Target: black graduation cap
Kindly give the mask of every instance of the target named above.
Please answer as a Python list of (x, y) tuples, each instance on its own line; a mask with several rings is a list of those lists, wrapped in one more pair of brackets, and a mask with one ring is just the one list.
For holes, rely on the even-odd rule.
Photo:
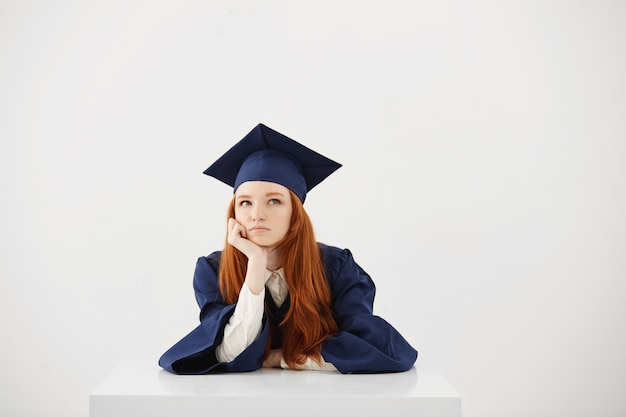
[(233, 187), (234, 191), (243, 183), (247, 181), (266, 181), (281, 184), (295, 193), (303, 203), (307, 193), (342, 165), (333, 161), (286, 136), (262, 124), (258, 124), (254, 129), (203, 172)]

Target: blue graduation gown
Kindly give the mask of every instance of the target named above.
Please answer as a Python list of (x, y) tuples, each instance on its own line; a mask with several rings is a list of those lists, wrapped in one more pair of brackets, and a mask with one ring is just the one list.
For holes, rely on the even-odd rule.
[[(417, 352), (392, 326), (380, 317), (373, 315), (373, 305), (375, 293), (375, 285), (369, 276), (354, 260), (350, 251), (320, 244), (325, 270), (331, 293), (332, 309), (340, 331), (324, 341), (321, 352), (325, 361), (332, 363), (340, 373), (373, 373), (406, 371), (412, 367), (417, 357)], [(262, 365), (269, 329), (269, 320), (277, 320), (285, 312), (278, 309), (270, 317), (264, 312), (261, 335), (238, 356), (232, 362), (224, 363), (217, 360), (214, 349), (222, 342), (225, 327), (234, 311), (235, 304), (227, 304), (220, 293), (218, 279), (219, 264), (221, 252), (214, 252), (210, 256), (198, 258), (194, 276), (194, 289), (200, 309), (200, 325), (163, 354), (158, 364), (168, 371), (179, 374), (202, 374), (210, 372), (243, 372), (259, 369)], [(268, 297), (270, 309), (275, 307)]]

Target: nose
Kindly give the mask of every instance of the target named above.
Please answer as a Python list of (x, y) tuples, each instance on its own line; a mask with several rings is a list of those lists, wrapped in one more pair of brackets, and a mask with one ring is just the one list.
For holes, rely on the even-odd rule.
[(256, 221), (265, 220), (265, 212), (264, 208), (260, 205), (256, 204), (257, 205), (254, 205), (251, 211), (252, 220)]

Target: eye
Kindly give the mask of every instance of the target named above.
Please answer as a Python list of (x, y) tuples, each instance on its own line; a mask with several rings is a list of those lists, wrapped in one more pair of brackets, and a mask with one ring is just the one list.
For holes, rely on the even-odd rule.
[(241, 200), (239, 203), (240, 206), (248, 206), (252, 204), (249, 200)]
[(278, 199), (270, 199), (268, 203), (269, 204), (281, 204), (281, 201)]

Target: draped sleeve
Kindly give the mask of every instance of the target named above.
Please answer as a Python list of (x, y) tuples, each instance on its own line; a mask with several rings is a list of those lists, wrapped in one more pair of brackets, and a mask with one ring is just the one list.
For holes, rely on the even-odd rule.
[[(380, 317), (373, 315), (373, 304), (376, 288), (371, 278), (354, 260), (350, 251), (324, 245), (320, 245), (331, 295), (332, 310), (339, 328), (338, 333), (327, 338), (322, 345), (322, 356), (326, 362), (332, 363), (340, 373), (372, 373), (405, 371), (412, 367), (417, 357), (417, 352), (393, 326)], [(227, 304), (219, 289), (218, 277), (220, 252), (216, 252), (208, 256), (199, 258), (196, 265), (193, 282), (196, 299), (200, 309), (200, 324), (163, 354), (159, 360), (159, 365), (168, 371), (179, 374), (202, 374), (212, 372), (244, 372), (261, 368), (268, 337), (268, 319), (265, 313), (262, 320), (262, 329), (259, 337), (231, 362), (218, 362), (215, 351), (222, 341), (225, 327), (234, 311), (236, 304)]]
[(322, 251), (327, 277), (331, 291), (332, 307), (339, 329), (338, 333), (328, 338), (322, 345), (322, 355), (326, 362), (331, 362), (341, 373), (373, 373), (406, 371), (412, 367), (417, 357), (417, 352), (393, 326), (383, 319), (373, 314), (373, 304), (376, 290), (375, 285), (371, 278), (355, 261), (349, 250), (320, 245)]
[(236, 304), (227, 304), (223, 298), (219, 289), (218, 277), (220, 252), (215, 252), (208, 256), (199, 258), (197, 262), (194, 274), (193, 285), (197, 302), (200, 308), (200, 324), (193, 330), (163, 354), (159, 360), (159, 365), (168, 371), (179, 374), (201, 374), (211, 372), (242, 372), (255, 370), (261, 367), (268, 335), (268, 324), (264, 315), (261, 333), (258, 338), (231, 362), (219, 362), (216, 357), (215, 350), (222, 341), (225, 327), (234, 311)]

